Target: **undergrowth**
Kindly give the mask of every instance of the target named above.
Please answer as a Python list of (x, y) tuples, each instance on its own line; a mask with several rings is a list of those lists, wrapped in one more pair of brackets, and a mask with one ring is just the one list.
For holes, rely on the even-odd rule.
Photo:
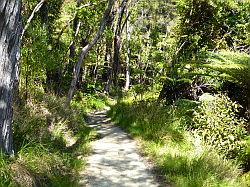
[(176, 186), (192, 186), (190, 187), (199, 186), (233, 186), (247, 186), (246, 178), (241, 179), (242, 172), (236, 162), (227, 159), (212, 148), (211, 148), (202, 142), (202, 138), (197, 134), (191, 132), (189, 128), (193, 122), (193, 114), (199, 103), (194, 101), (186, 100), (178, 100), (172, 105), (165, 105), (154, 100), (140, 101), (136, 101), (132, 102), (128, 99), (123, 99), (118, 102), (111, 110), (109, 114), (115, 122), (140, 141), (143, 153), (149, 156), (155, 163), (159, 169), (159, 172), (165, 176), (166, 181)]
[[(75, 98), (70, 107), (65, 105), (65, 98), (61, 98), (47, 94), (38, 93), (24, 103), (14, 108), (14, 143), (15, 155), (9, 158), (0, 153), (0, 186), (61, 186), (78, 186), (79, 172), (85, 166), (83, 157), (89, 152), (89, 141), (94, 138), (95, 134), (92, 129), (86, 126), (85, 121), (87, 111), (105, 106), (104, 97), (100, 98), (97, 96), (94, 98), (83, 96), (80, 101)], [(88, 103), (87, 107), (84, 103)]]
[(108, 105), (112, 102), (110, 98), (109, 98), (104, 94), (93, 94), (78, 92), (75, 95), (74, 99), (72, 102), (72, 106), (76, 107), (77, 108), (83, 108), (85, 112), (88, 112), (94, 109), (101, 109)]

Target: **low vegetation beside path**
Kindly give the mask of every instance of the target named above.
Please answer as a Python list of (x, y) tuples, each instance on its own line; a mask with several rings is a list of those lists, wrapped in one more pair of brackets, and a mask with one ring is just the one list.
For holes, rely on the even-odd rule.
[(87, 155), (90, 149), (89, 144), (90, 140), (95, 136), (95, 132), (91, 128), (87, 127), (85, 122), (86, 116), (86, 112), (105, 106), (105, 97), (93, 96), (89, 96), (81, 94), (77, 94), (70, 107), (65, 105), (65, 99), (51, 95), (38, 94), (15, 108), (14, 131), (14, 138), (15, 152), (13, 157), (9, 158), (0, 153), (0, 186), (58, 186), (63, 187), (74, 186), (78, 186), (79, 171), (83, 170), (85, 165), (83, 157)]
[[(245, 139), (247, 138), (244, 128), (239, 126), (230, 129), (230, 122), (235, 121), (242, 124), (242, 120), (236, 120), (231, 112), (230, 107), (234, 106), (224, 97), (211, 97), (215, 99), (208, 108), (208, 102), (204, 101), (197, 102), (185, 99), (178, 100), (171, 105), (167, 105), (154, 100), (149, 100), (131, 101), (131, 99), (123, 99), (114, 106), (109, 114), (116, 123), (131, 134), (135, 138), (139, 140), (143, 153), (150, 157), (159, 169), (159, 174), (164, 175), (165, 179), (175, 186), (224, 186), (245, 186), (249, 185), (249, 174), (243, 174), (244, 168), (247, 164), (247, 160), (249, 157), (249, 151), (247, 156), (247, 147)], [(220, 102), (227, 102), (228, 108), (223, 107)], [(212, 120), (210, 124), (206, 124), (208, 120)], [(218, 145), (223, 144), (223, 149)], [(223, 131), (224, 135), (218, 135)], [(209, 99), (208, 95), (204, 100)], [(221, 107), (219, 111), (218, 107)]]

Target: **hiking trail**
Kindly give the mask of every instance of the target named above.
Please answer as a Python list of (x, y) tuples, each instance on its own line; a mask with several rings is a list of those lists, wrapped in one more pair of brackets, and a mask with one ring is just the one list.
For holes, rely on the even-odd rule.
[(106, 110), (90, 113), (89, 118), (89, 126), (96, 129), (99, 139), (94, 141), (91, 143), (92, 149), (92, 153), (87, 159), (87, 165), (85, 169), (82, 174), (83, 177), (80, 181), (80, 186), (95, 187), (156, 187), (160, 186), (155, 178), (151, 167), (141, 155), (139, 154), (138, 147), (135, 140), (133, 140), (124, 132), (118, 127), (113, 124), (106, 114), (108, 110)]

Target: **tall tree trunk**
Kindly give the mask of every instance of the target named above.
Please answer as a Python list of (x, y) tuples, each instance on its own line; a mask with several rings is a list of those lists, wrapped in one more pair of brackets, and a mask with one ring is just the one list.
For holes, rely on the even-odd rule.
[[(77, 38), (79, 31), (79, 30), (81, 23), (79, 20), (79, 18), (76, 12), (73, 22), (73, 29), (74, 35), (73, 40), (70, 45), (69, 50), (70, 48), (69, 60), (69, 64), (72, 64), (74, 60), (76, 52), (75, 54), (76, 49), (75, 42), (75, 41)], [(80, 6), (83, 0), (77, 0), (77, 9)]]
[(84, 71), (82, 70), (84, 70), (82, 66), (80, 69), (79, 75), (76, 86), (77, 89), (81, 89), (83, 85), (83, 75)]
[(18, 60), (20, 55), (19, 51), (20, 45), (20, 31), (21, 25), (20, 18), (21, 0), (1, 0), (0, 3), (0, 57), (0, 149), (6, 153), (11, 154), (13, 153), (12, 132), (12, 123), (13, 111), (12, 107), (13, 101), (13, 96), (15, 84), (18, 80)]
[[(124, 90), (127, 91), (129, 90), (130, 82), (130, 47), (129, 43), (130, 45), (131, 34), (131, 30), (129, 22), (129, 20), (127, 20), (126, 25), (126, 51), (127, 49), (126, 54), (126, 71), (125, 76), (126, 80), (125, 83)], [(127, 13), (127, 19), (129, 16), (128, 11)]]
[(115, 36), (114, 41), (114, 56), (113, 71), (113, 78), (114, 86), (117, 86), (118, 82), (118, 78), (120, 65), (120, 36)]
[(96, 84), (98, 77), (98, 69), (100, 58), (100, 48), (98, 45), (96, 53), (97, 57), (96, 62), (94, 66), (93, 75), (93, 80), (94, 84)]
[(79, 75), (81, 66), (87, 54), (92, 47), (97, 43), (104, 31), (108, 20), (109, 20), (110, 14), (115, 0), (109, 0), (107, 9), (105, 10), (99, 29), (94, 38), (91, 42), (82, 48), (80, 53), (78, 61), (74, 67), (73, 74), (73, 76), (68, 94), (67, 100), (67, 104), (69, 104), (71, 100), (72, 100), (76, 85)]
[[(106, 36), (106, 43), (105, 56), (104, 71), (102, 76), (102, 80), (104, 84), (104, 93), (109, 93), (112, 80), (112, 67), (111, 69), (112, 63), (112, 44), (113, 40), (110, 36)], [(113, 13), (110, 17), (110, 18), (107, 23), (107, 29), (111, 31), (112, 30), (112, 26), (114, 18), (114, 14)]]
[[(248, 117), (247, 115), (248, 121), (247, 129), (250, 134), (250, 78), (248, 77), (246, 81), (247, 91), (247, 113)], [(250, 68), (248, 71), (248, 75), (250, 75)]]
[(106, 40), (106, 44), (105, 61), (104, 68), (103, 79), (102, 77), (104, 84), (104, 93), (109, 93), (111, 84), (112, 72), (111, 64), (112, 62), (111, 57), (112, 59), (112, 39), (111, 41), (108, 37)]
[(122, 20), (127, 4), (128, 0), (123, 0), (120, 7), (119, 6), (118, 15), (117, 23), (116, 27), (114, 39), (114, 52), (113, 75), (113, 80), (114, 86), (117, 86), (118, 80), (119, 71), (120, 67), (120, 53), (121, 43), (122, 25)]

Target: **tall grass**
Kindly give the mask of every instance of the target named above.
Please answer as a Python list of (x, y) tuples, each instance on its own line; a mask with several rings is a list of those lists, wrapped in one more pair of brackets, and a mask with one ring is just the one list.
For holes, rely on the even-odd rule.
[(90, 93), (92, 94), (87, 93), (77, 92), (75, 95), (74, 99), (71, 106), (76, 107), (80, 106), (80, 108), (83, 108), (85, 112), (89, 112), (89, 111), (97, 109), (101, 109), (108, 105), (113, 101), (105, 95), (103, 94), (98, 94)]
[[(86, 116), (86, 112), (96, 108), (94, 104), (85, 106), (84, 103), (76, 100), (73, 101), (71, 106), (65, 106), (65, 98), (61, 98), (51, 95), (38, 93), (27, 101), (25, 105), (19, 106), (15, 106), (14, 111), (15, 115), (14, 122), (14, 145), (15, 153), (14, 157), (10, 158), (5, 157), (4, 154), (0, 154), (0, 186), (51, 186), (65, 187), (72, 186), (78, 186), (79, 172), (85, 165), (83, 158), (90, 151), (89, 142), (95, 136), (95, 132), (90, 128), (86, 126), (85, 120)], [(96, 103), (104, 103), (104, 98), (99, 98), (96, 95), (95, 100)], [(83, 96), (82, 100), (87, 101), (93, 98)]]
[(165, 177), (166, 181), (176, 186), (188, 186), (192, 187), (199, 186), (245, 186), (244, 182), (240, 181), (239, 179), (241, 172), (237, 164), (225, 159), (209, 148), (203, 145), (199, 137), (192, 134), (187, 131), (187, 127), (192, 123), (192, 114), (197, 103), (189, 100), (179, 100), (173, 105), (168, 105), (166, 106), (155, 101), (142, 101), (130, 103), (123, 100), (117, 103), (112, 109), (109, 114), (117, 124), (118, 124), (141, 142), (142, 151), (152, 159), (156, 164), (160, 171)]

